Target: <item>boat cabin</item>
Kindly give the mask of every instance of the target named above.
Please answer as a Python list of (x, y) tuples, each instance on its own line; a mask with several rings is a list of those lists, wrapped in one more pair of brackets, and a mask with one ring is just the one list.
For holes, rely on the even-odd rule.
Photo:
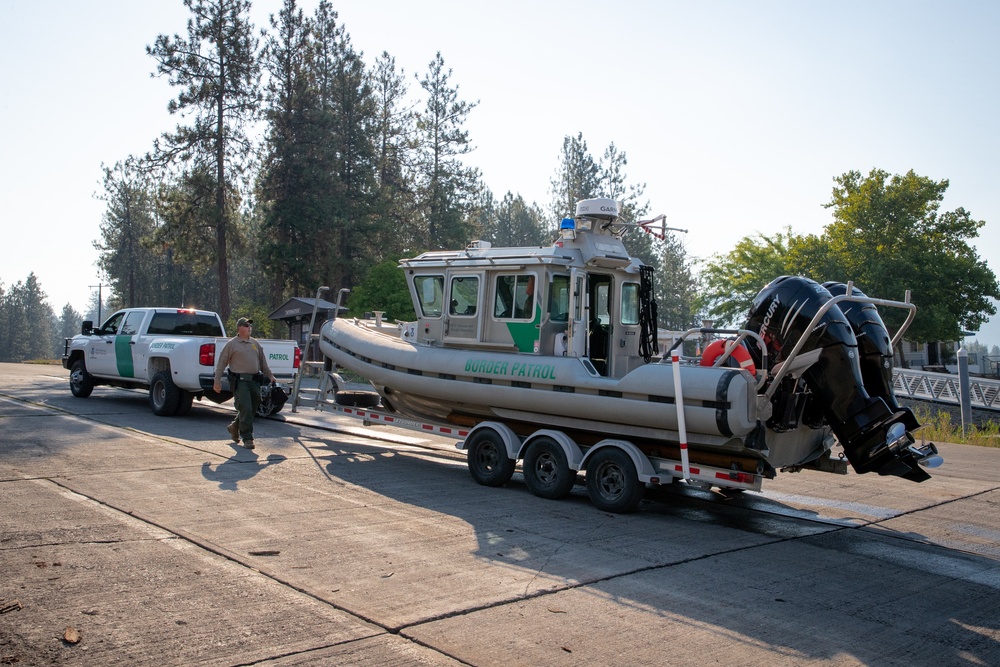
[(466, 349), (486, 349), (526, 355), (579, 357), (594, 375), (619, 378), (650, 360), (641, 343), (644, 331), (656, 332), (655, 322), (641, 322), (640, 314), (650, 310), (641, 306), (641, 296), (651, 300), (651, 284), (644, 290), (643, 280), (650, 280), (639, 260), (630, 258), (621, 240), (621, 228), (615, 224), (618, 214), (618, 203), (610, 199), (595, 199), (578, 202), (575, 218), (563, 219), (558, 239), (550, 246), (534, 248), (493, 248), (489, 242), (475, 241), (462, 251), (433, 251), (402, 262), (418, 320), (402, 333), (405, 339), (418, 344)]

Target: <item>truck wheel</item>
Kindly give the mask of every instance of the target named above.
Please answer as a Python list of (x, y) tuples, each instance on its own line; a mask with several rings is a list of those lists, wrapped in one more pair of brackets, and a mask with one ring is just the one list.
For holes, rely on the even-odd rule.
[(615, 447), (605, 447), (595, 453), (587, 466), (586, 478), (588, 493), (593, 504), (603, 511), (615, 513), (630, 513), (635, 511), (642, 499), (644, 488), (639, 482), (635, 465), (627, 453)]
[(472, 434), (466, 441), (468, 467), (472, 476), (478, 484), (489, 486), (498, 487), (507, 483), (511, 478), (515, 469), (516, 461), (509, 458), (502, 438), (494, 429), (484, 428)]
[(149, 401), (153, 413), (159, 416), (173, 416), (177, 411), (181, 390), (174, 384), (169, 371), (160, 371), (153, 376), (149, 392)]
[(95, 386), (93, 377), (87, 372), (84, 360), (78, 360), (72, 365), (70, 377), (70, 388), (73, 396), (81, 398), (86, 398), (90, 396)]
[(184, 416), (188, 414), (193, 406), (194, 394), (186, 390), (178, 389), (179, 393), (179, 398), (175, 416)]
[(565, 498), (571, 491), (576, 479), (576, 473), (569, 468), (565, 453), (556, 441), (548, 437), (541, 437), (530, 444), (522, 462), (522, 466), (526, 485), (535, 496), (551, 499)]

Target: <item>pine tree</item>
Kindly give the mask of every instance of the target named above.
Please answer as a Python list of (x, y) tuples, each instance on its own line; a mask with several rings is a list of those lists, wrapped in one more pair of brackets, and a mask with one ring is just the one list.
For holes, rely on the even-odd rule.
[(563, 142), (559, 164), (553, 177), (550, 182), (550, 190), (552, 200), (550, 209), (553, 221), (558, 221), (567, 216), (571, 217), (575, 215), (577, 201), (606, 195), (600, 194), (601, 168), (590, 153), (581, 132), (576, 137), (566, 136)]
[(312, 29), (294, 0), (286, 0), (278, 17), (271, 16), (272, 33), (266, 40), (261, 62), (268, 75), (264, 116), (268, 124), (264, 147), (264, 163), (257, 183), (263, 204), (258, 251), (263, 267), (270, 276), (269, 297), (270, 305), (275, 308), (288, 296), (310, 291), (319, 282), (320, 262), (321, 206), (327, 181), (315, 159), (323, 143), (318, 123), (318, 100), (309, 65)]
[(411, 150), (415, 140), (415, 116), (406, 98), (407, 90), (404, 70), (396, 71), (396, 61), (386, 52), (382, 52), (369, 76), (375, 107), (373, 133), (376, 156), (376, 174), (378, 193), (373, 215), (383, 222), (373, 230), (376, 245), (385, 250), (384, 255), (401, 254), (421, 245), (413, 231), (412, 221), (414, 217), (414, 167)]
[(313, 70), (318, 92), (318, 105), (323, 142), (319, 161), (329, 179), (329, 185), (324, 191), (322, 231), (323, 247), (327, 252), (323, 265), (323, 283), (334, 288), (351, 287), (358, 282), (373, 257), (366, 233), (371, 226), (373, 205), (376, 188), (375, 172), (376, 154), (372, 139), (371, 129), (375, 123), (376, 108), (360, 54), (355, 51), (344, 26), (336, 24), (337, 15), (326, 0), (322, 0), (317, 10), (314, 26)]
[[(188, 163), (187, 174), (207, 184), (213, 195), (213, 206), (201, 208), (206, 217), (200, 222), (210, 224), (214, 231), (213, 251), (218, 283), (218, 310), (224, 319), (230, 316), (229, 271), (229, 235), (232, 229), (233, 195), (239, 188), (239, 181), (249, 149), (245, 126), (255, 118), (258, 102), (259, 65), (256, 54), (257, 43), (249, 17), (250, 0), (183, 0), (193, 16), (188, 20), (188, 37), (160, 35), (146, 53), (157, 60), (157, 74), (168, 76), (171, 85), (182, 87), (180, 93), (168, 106), (168, 111), (192, 117), (191, 125), (178, 127), (175, 133), (166, 133), (154, 146), (152, 161), (163, 167), (181, 162)], [(182, 224), (168, 218), (168, 224)]]
[(104, 193), (98, 197), (108, 204), (100, 228), (101, 240), (92, 243), (99, 253), (98, 265), (112, 290), (118, 297), (123, 307), (134, 307), (157, 303), (159, 295), (159, 284), (157, 280), (157, 269), (160, 256), (149, 249), (155, 232), (154, 201), (147, 173), (140, 169), (136, 160), (130, 157), (110, 168), (102, 166), (104, 171)]
[(418, 190), (420, 203), (424, 216), (427, 247), (435, 248), (463, 247), (470, 239), (472, 228), (469, 216), (475, 195), (478, 171), (463, 164), (460, 157), (474, 150), (464, 125), (469, 114), (479, 103), (459, 100), (457, 86), (451, 87), (452, 69), (446, 69), (439, 51), (429, 65), (427, 73), (418, 80), (427, 97), (424, 109), (415, 116), (418, 135), (419, 175)]

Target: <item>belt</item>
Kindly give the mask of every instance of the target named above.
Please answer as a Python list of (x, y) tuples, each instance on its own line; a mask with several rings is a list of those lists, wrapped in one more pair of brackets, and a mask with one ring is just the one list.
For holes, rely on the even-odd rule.
[(258, 373), (231, 373), (231, 376), (235, 377), (238, 380), (243, 380), (252, 381), (257, 374)]

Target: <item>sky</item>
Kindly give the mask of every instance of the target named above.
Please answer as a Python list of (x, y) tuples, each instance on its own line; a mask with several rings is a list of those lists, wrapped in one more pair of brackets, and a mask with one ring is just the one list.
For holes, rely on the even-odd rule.
[[(669, 225), (690, 230), (684, 238), (689, 255), (697, 260), (728, 252), (744, 236), (782, 231), (819, 234), (832, 219), (828, 204), (836, 177), (850, 170), (917, 174), (950, 183), (941, 211), (962, 207), (985, 225), (975, 243), (980, 257), (1000, 276), (1000, 1), (853, 0), (687, 1), (668, 0), (471, 2), (467, 0), (333, 0), (332, 5), (367, 65), (387, 51), (406, 74), (414, 100), (420, 91), (417, 79), (439, 51), (463, 100), (478, 103), (465, 124), (475, 150), (466, 157), (498, 199), (509, 191), (546, 208), (564, 137), (581, 134), (596, 158), (612, 143), (627, 156), (629, 180), (645, 184), (652, 214), (665, 214)], [(185, 34), (188, 12), (180, 0), (0, 0), (0, 223), (5, 241), (0, 281), (6, 288), (34, 272), (56, 313), (67, 303), (83, 313), (100, 281), (96, 264), (102, 214), (101, 167), (150, 150), (153, 140), (182, 121), (166, 109), (177, 93), (164, 78), (151, 77), (156, 63), (144, 51), (161, 34)], [(281, 8), (281, 0), (253, 0), (252, 18), (259, 29)], [(1000, 346), (1000, 312), (975, 337), (982, 343)], [(311, 15), (319, 0), (300, 0), (298, 5)], [(871, 294), (888, 300), (902, 295)]]

